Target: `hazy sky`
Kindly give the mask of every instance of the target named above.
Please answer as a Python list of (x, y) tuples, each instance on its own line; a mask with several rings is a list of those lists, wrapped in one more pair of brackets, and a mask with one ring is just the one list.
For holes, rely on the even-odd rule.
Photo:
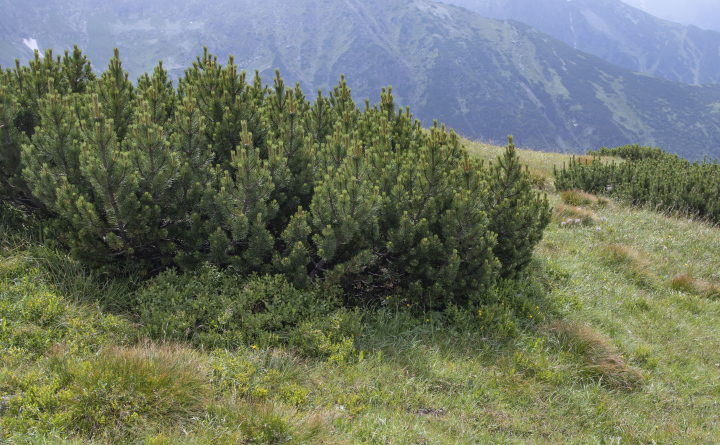
[(646, 11), (655, 16), (672, 21), (685, 24), (691, 24), (706, 29), (712, 29), (720, 31), (720, 0), (621, 0), (632, 6)]

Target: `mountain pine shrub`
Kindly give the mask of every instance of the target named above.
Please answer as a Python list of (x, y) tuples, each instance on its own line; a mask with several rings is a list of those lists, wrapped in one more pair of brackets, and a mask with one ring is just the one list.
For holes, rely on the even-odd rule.
[(397, 294), (427, 309), (467, 303), (495, 284), (497, 277), (513, 278), (524, 271), (551, 215), (547, 200), (533, 188), (532, 176), (520, 164), (511, 139), (505, 154), (489, 167), (468, 154), (457, 135), (440, 124), (424, 130), (409, 110), (396, 107), (391, 88), (383, 89), (379, 105), (357, 108), (344, 77), (328, 95), (310, 103), (298, 86), (287, 87), (277, 71), (272, 86), (263, 87), (257, 72), (250, 84), (231, 58), (224, 67), (206, 50), (174, 87), (161, 63), (133, 85), (123, 70), (117, 49), (106, 71), (95, 79), (78, 49), (63, 60), (48, 57), (4, 73), (2, 95), (3, 143), (0, 156), (13, 162), (1, 174), (3, 201), (50, 218), (53, 234), (83, 262), (110, 270), (159, 271), (173, 265), (189, 269), (208, 262), (243, 275), (283, 274), (298, 290), (318, 285), (344, 288), (346, 303), (372, 300), (380, 295)]

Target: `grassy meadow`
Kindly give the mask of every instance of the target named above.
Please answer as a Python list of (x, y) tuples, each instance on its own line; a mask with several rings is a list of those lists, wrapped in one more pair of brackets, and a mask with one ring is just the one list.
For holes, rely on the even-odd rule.
[[(147, 339), (135, 316), (124, 312), (122, 303), (140, 284), (110, 279), (82, 267), (42, 239), (42, 232), (33, 225), (14, 225), (3, 219), (0, 239), (0, 443), (292, 444), (296, 443), (373, 444), (577, 443), (582, 444), (714, 443), (720, 435), (720, 267), (720, 229), (708, 223), (642, 209), (580, 193), (552, 193), (552, 168), (567, 160), (567, 155), (520, 151), (541, 188), (548, 190), (556, 215), (537, 248), (534, 269), (543, 293), (519, 287), (517, 293), (529, 293), (535, 307), (526, 318), (515, 320), (516, 330), (485, 332), (481, 319), (486, 313), (448, 315), (429, 313), (419, 316), (388, 296), (381, 311), (355, 313), (365, 326), (354, 338), (354, 352), (315, 359), (290, 346), (254, 345), (228, 350), (181, 344), (161, 337)], [(502, 148), (470, 143), (471, 152), (491, 160)]]

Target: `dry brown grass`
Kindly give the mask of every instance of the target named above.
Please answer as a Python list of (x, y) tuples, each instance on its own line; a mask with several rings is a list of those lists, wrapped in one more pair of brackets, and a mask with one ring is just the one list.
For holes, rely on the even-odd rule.
[[(571, 155), (569, 154), (544, 152), (531, 149), (527, 148), (518, 148), (517, 152), (523, 165), (529, 165), (531, 169), (543, 174), (548, 178), (552, 178), (554, 168), (561, 168), (563, 164), (569, 162)], [(506, 147), (471, 141), (466, 141), (467, 147), (470, 152), (478, 157), (487, 161), (494, 161), (499, 156), (503, 154)]]
[(592, 164), (594, 162), (599, 161), (599, 158), (591, 156), (584, 155), (580, 155), (575, 157), (576, 162), (586, 165)]
[(643, 385), (644, 381), (642, 374), (636, 369), (628, 366), (620, 352), (597, 332), (586, 326), (576, 323), (564, 321), (555, 321), (548, 328), (548, 334), (556, 343), (559, 348), (577, 359), (580, 373), (586, 378), (590, 379), (610, 388), (628, 391), (632, 391)]
[(647, 267), (647, 262), (640, 255), (637, 251), (623, 244), (612, 243), (604, 246), (601, 250), (601, 254), (607, 264), (619, 266), (638, 266)]
[(621, 244), (611, 243), (602, 247), (600, 251), (600, 256), (605, 264), (624, 274), (627, 279), (634, 282), (642, 287), (652, 287), (658, 282), (658, 276), (649, 269), (649, 263), (635, 250), (627, 246)]
[(166, 429), (163, 433), (147, 439), (145, 443), (156, 445), (186, 444), (190, 445), (215, 443), (226, 444), (234, 443), (241, 444), (270, 444), (293, 443), (346, 445), (348, 442), (333, 435), (333, 423), (342, 415), (338, 410), (318, 407), (302, 411), (282, 404), (264, 400), (226, 397), (209, 407), (205, 419), (212, 419), (210, 423), (211, 428), (203, 428), (201, 423), (188, 431), (188, 425), (180, 424), (172, 429)]
[(566, 204), (576, 206), (606, 207), (606, 206), (610, 205), (611, 201), (605, 197), (601, 197), (579, 190), (567, 190), (560, 193), (561, 200)]
[(540, 190), (549, 192), (554, 190), (553, 180), (544, 172), (538, 169), (530, 169), (529, 172), (532, 182), (535, 188)]
[(68, 389), (74, 394), (70, 398), (72, 417), (76, 429), (90, 435), (102, 434), (117, 438), (125, 437), (137, 425), (155, 421), (171, 422), (200, 415), (213, 396), (210, 382), (211, 372), (200, 359), (199, 353), (181, 345), (171, 344), (160, 345), (147, 343), (132, 347), (112, 346), (100, 352), (82, 368), (66, 370), (69, 376), (74, 376), (74, 380)]
[[(592, 226), (598, 221), (597, 215), (593, 211), (579, 207), (562, 204), (557, 204), (554, 209), (554, 215), (558, 223), (565, 221), (570, 225), (577, 224), (576, 220), (580, 220), (581, 225)], [(568, 221), (572, 219), (572, 224)]]
[(692, 277), (692, 275), (687, 273), (679, 274), (673, 277), (670, 283), (670, 288), (677, 290), (714, 299), (720, 298), (720, 286), (717, 285), (704, 280)]
[(579, 190), (574, 189), (572, 190), (565, 190), (560, 193), (561, 200), (566, 204), (576, 206), (588, 206), (596, 204), (598, 200), (596, 196), (592, 194)]

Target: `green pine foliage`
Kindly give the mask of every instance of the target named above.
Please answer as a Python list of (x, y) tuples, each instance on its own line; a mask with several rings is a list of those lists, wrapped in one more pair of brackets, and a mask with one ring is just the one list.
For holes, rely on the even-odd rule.
[(527, 168), (523, 169), (515, 152), (515, 147), (510, 136), (507, 150), (491, 168), (490, 179), (490, 230), (498, 235), (498, 242), (493, 250), (496, 257), (501, 261), (501, 277), (511, 279), (524, 270), (531, 258), (533, 248), (541, 239), (543, 230), (550, 222), (550, 207), (546, 196), (537, 194), (532, 187), (532, 179)]
[(8, 73), (3, 72), (0, 85), (0, 143), (2, 147), (0, 151), (0, 196), (4, 200), (21, 200), (23, 191), (18, 188), (21, 183), (20, 174), (20, 153), (24, 134), (19, 125), (20, 112), (21, 108), (17, 98), (14, 80)]
[(357, 108), (344, 77), (328, 95), (309, 102), (298, 86), (287, 87), (277, 71), (272, 86), (263, 86), (257, 73), (250, 84), (231, 58), (224, 67), (206, 50), (174, 87), (161, 63), (134, 86), (123, 69), (117, 49), (106, 71), (95, 79), (84, 56), (78, 50), (54, 61), (50, 55), (4, 74), (0, 100), (3, 122), (0, 154), (10, 167), (1, 171), (3, 201), (27, 210), (35, 209), (51, 220), (50, 231), (82, 261), (115, 272), (135, 268), (148, 273), (176, 265), (187, 269), (208, 262), (239, 274), (283, 274), (298, 290), (315, 286), (344, 288), (346, 302), (371, 301), (381, 295), (396, 294), (427, 310), (474, 302), (500, 278), (513, 278), (524, 271), (549, 219), (548, 201), (532, 188), (532, 179), (520, 164), (511, 140), (504, 155), (488, 168), (468, 153), (455, 133), (435, 124), (424, 130), (409, 110), (396, 107), (391, 88), (383, 89), (379, 105)]
[[(76, 45), (73, 52), (65, 51), (64, 56), (53, 57), (52, 50), (47, 49), (43, 58), (36, 49), (34, 59), (30, 61), (28, 66), (21, 66), (18, 61), (14, 70), (7, 69), (0, 74), (0, 139), (2, 146), (0, 153), (0, 198), (25, 207), (35, 208), (42, 205), (40, 201), (32, 198), (30, 190), (21, 172), (24, 166), (21, 161), (22, 145), (27, 143), (43, 120), (43, 109), (48, 107), (42, 103), (49, 94), (55, 93), (61, 96), (84, 93), (95, 78), (89, 62)], [(71, 139), (61, 141), (65, 144), (72, 143)], [(72, 129), (65, 129), (66, 133)]]
[(588, 160), (571, 159), (570, 163), (555, 171), (555, 183), (558, 190), (580, 189), (592, 193), (601, 193), (623, 199), (638, 205), (649, 204), (660, 210), (681, 210), (717, 221), (720, 216), (720, 166), (717, 160), (712, 161), (706, 160), (693, 163), (655, 148), (634, 145), (609, 149), (605, 148), (588, 154), (619, 157), (625, 159), (623, 163), (607, 162), (598, 157)]
[(253, 344), (276, 345), (287, 339), (290, 332), (305, 322), (317, 322), (330, 317), (340, 309), (341, 299), (338, 290), (297, 289), (281, 275), (240, 277), (231, 270), (222, 271), (207, 264), (199, 268), (179, 275), (172, 269), (163, 272), (146, 283), (142, 290), (137, 292), (135, 306), (143, 325), (143, 332), (152, 338), (172, 338), (208, 347), (229, 348)]

